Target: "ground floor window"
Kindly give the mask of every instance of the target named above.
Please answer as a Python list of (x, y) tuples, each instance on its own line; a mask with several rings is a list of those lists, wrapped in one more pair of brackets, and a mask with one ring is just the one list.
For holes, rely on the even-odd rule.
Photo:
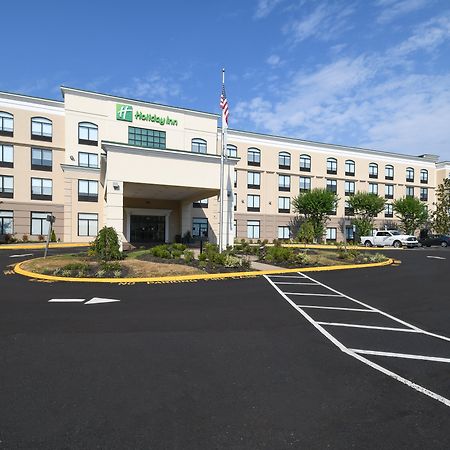
[(193, 238), (194, 237), (207, 237), (208, 235), (208, 219), (204, 218), (193, 218), (192, 231)]
[(290, 233), (289, 226), (278, 226), (278, 239), (289, 239), (290, 237)]
[(250, 239), (259, 239), (260, 237), (260, 221), (254, 220), (250, 220), (252, 221), (247, 221), (247, 237)]
[(4, 235), (5, 234), (13, 234), (13, 211), (0, 210), (0, 234)]
[(78, 213), (78, 236), (96, 236), (98, 231), (98, 214), (94, 213)]
[(30, 234), (39, 236), (40, 235), (47, 235), (49, 228), (49, 223), (46, 216), (51, 215), (51, 212), (31, 212), (31, 230)]
[(347, 225), (345, 231), (346, 233), (346, 240), (349, 241), (354, 240), (354, 226), (352, 225), (348, 226)]
[(326, 230), (326, 240), (329, 241), (336, 241), (337, 235), (337, 229), (332, 227), (328, 227)]

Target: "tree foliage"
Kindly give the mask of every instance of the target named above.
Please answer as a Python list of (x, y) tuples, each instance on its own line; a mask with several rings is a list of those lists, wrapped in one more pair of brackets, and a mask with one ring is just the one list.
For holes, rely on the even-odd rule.
[(300, 242), (305, 244), (309, 244), (313, 242), (315, 237), (314, 230), (314, 228), (311, 222), (307, 220), (305, 220), (301, 225), (298, 232), (297, 237)]
[(403, 197), (393, 202), (393, 209), (396, 216), (401, 222), (403, 231), (408, 234), (413, 234), (419, 228), (425, 224), (428, 218), (428, 212), (425, 204), (415, 197)]
[(317, 241), (321, 241), (323, 237), (326, 223), (329, 219), (329, 213), (335, 209), (339, 199), (334, 193), (325, 189), (316, 188), (308, 192), (299, 194), (298, 196), (293, 199), (294, 210), (304, 217), (311, 225), (314, 231), (314, 237)]
[(104, 261), (118, 260), (122, 259), (122, 255), (120, 251), (120, 247), (118, 235), (116, 231), (113, 227), (107, 227), (105, 226), (99, 231), (95, 240), (91, 245), (91, 254), (99, 258)]
[(432, 214), (432, 226), (435, 233), (440, 234), (446, 234), (450, 232), (450, 178), (445, 178), (443, 183), (438, 186), (436, 190), (436, 196), (437, 200), (434, 204), (435, 210)]
[(374, 220), (377, 215), (384, 210), (385, 204), (385, 200), (381, 197), (375, 194), (364, 192), (358, 192), (349, 198), (347, 202), (349, 207), (353, 209), (355, 217), (352, 222), (356, 229), (356, 233), (358, 237), (371, 235), (374, 224)]

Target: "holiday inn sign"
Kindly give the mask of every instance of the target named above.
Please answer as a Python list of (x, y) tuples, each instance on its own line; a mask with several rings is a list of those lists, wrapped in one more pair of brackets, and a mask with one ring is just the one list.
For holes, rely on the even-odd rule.
[(136, 111), (133, 115), (133, 107), (130, 105), (120, 104), (116, 104), (116, 120), (131, 122), (133, 122), (133, 118), (139, 120), (157, 123), (163, 126), (165, 125), (178, 126), (178, 121), (169, 117), (169, 116), (164, 117), (149, 113), (149, 114), (142, 113), (141, 111)]

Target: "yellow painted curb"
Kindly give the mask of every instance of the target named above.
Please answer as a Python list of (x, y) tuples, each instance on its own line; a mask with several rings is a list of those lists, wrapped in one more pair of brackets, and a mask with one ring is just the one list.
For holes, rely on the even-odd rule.
[[(45, 249), (45, 244), (2, 244), (0, 246), (0, 250), (12, 250), (35, 249), (39, 250), (41, 249)], [(71, 243), (73, 244), (67, 243), (50, 243), (49, 246), (50, 249), (55, 248), (60, 248), (83, 247), (87, 247), (91, 245), (88, 243)]]
[(217, 274), (210, 274), (188, 275), (161, 277), (137, 278), (85, 278), (67, 277), (39, 274), (22, 269), (21, 265), (29, 261), (23, 261), (14, 265), (14, 272), (21, 275), (31, 278), (49, 281), (77, 282), (86, 283), (113, 283), (117, 284), (140, 283), (155, 283), (176, 282), (219, 279), (234, 278), (255, 277), (265, 275), (272, 275), (286, 273), (311, 272), (356, 269), (387, 266), (393, 263), (393, 259), (388, 259), (387, 261), (376, 263), (329, 266), (303, 268), (271, 270), (248, 272), (237, 272)]

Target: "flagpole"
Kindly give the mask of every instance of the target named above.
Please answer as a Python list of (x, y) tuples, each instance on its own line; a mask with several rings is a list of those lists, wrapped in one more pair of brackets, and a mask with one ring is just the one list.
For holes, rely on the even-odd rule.
[[(221, 253), (224, 249), (223, 234), (224, 219), (223, 221), (224, 211), (224, 158), (226, 146), (226, 122), (225, 117), (224, 110), (222, 110), (222, 146), (221, 151), (220, 174), (220, 208), (219, 231), (219, 250)], [(224, 86), (225, 76), (225, 70), (223, 67), (222, 72), (222, 86)]]

